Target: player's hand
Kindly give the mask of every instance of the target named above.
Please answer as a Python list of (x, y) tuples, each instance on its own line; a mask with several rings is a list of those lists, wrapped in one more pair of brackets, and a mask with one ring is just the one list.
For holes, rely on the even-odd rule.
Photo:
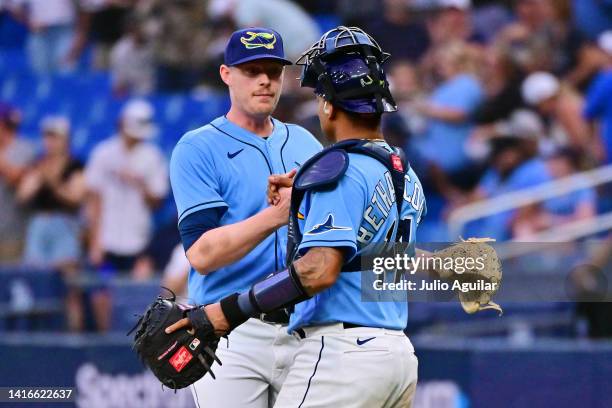
[(275, 202), (272, 206), (268, 207), (272, 217), (273, 221), (277, 228), (288, 224), (290, 207), (291, 200), (291, 196), (292, 188), (283, 187), (278, 189), (276, 198)]
[[(229, 324), (221, 308), (219, 303), (215, 303), (200, 308), (201, 312), (206, 314), (206, 315), (213, 326), (216, 334), (220, 336), (226, 335), (229, 330)], [(169, 334), (181, 329), (191, 329), (192, 327), (190, 320), (186, 317), (165, 328), (165, 332)]]
[(268, 196), (268, 204), (272, 205), (276, 205), (279, 203), (280, 199), (279, 189), (284, 187), (289, 188), (293, 186), (293, 180), (295, 175), (297, 171), (294, 169), (289, 172), (284, 174), (277, 174), (269, 176), (268, 181), (267, 198)]

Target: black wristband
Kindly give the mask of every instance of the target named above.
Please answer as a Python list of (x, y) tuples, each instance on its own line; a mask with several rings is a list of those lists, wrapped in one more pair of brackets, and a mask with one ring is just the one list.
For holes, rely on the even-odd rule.
[(203, 307), (199, 307), (187, 310), (184, 314), (189, 320), (194, 331), (196, 336), (200, 338), (205, 339), (207, 334), (211, 332), (212, 325), (208, 319), (204, 310)]
[(220, 300), (220, 306), (230, 327), (230, 331), (248, 320), (249, 316), (242, 312), (238, 302), (239, 293), (235, 293)]

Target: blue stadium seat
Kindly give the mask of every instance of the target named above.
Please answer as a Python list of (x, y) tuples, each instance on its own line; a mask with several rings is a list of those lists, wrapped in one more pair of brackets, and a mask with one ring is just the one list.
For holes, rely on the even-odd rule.
[(59, 330), (63, 328), (63, 299), (66, 288), (60, 275), (56, 270), (35, 268), (24, 266), (16, 266), (12, 267), (0, 267), (0, 278), (4, 284), (0, 286), (0, 299), (3, 299), (0, 309), (0, 329), (23, 330)]
[(28, 30), (24, 25), (13, 18), (8, 12), (0, 11), (0, 48), (21, 50), (25, 45)]
[(24, 72), (10, 72), (3, 76), (0, 91), (0, 98), (19, 106), (33, 99), (38, 85), (38, 81), (36, 77), (28, 72), (22, 71)]
[(16, 48), (4, 48), (0, 50), (0, 74), (5, 75), (17, 73), (30, 73), (30, 69), (27, 57), (25, 53), (24, 49)]

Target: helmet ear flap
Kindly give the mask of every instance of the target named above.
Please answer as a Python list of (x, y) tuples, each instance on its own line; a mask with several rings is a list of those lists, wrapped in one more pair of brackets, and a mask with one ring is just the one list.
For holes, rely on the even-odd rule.
[(304, 68), (300, 79), (300, 83), (302, 87), (308, 87), (312, 88), (316, 87), (318, 76), (318, 75), (314, 70), (312, 66), (313, 65), (310, 65)]

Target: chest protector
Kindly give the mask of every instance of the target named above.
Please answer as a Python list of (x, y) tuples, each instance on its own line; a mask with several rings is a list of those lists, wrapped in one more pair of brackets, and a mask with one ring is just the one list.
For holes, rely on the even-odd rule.
[[(376, 159), (386, 167), (390, 172), (396, 196), (396, 206), (399, 218), (402, 209), (404, 188), (404, 178), (409, 166), (401, 149), (395, 147), (391, 150), (371, 140), (357, 139), (349, 139), (337, 143), (321, 151), (304, 163), (295, 176), (291, 198), (291, 204), (288, 228), (287, 265), (296, 260), (298, 248), (303, 236), (299, 229), (298, 220), (299, 207), (307, 191), (320, 191), (333, 190), (344, 175), (349, 165), (349, 153), (363, 154)], [(342, 272), (360, 271), (360, 260), (356, 257), (353, 261), (344, 265)], [(396, 238), (396, 243), (404, 235), (399, 222)]]

